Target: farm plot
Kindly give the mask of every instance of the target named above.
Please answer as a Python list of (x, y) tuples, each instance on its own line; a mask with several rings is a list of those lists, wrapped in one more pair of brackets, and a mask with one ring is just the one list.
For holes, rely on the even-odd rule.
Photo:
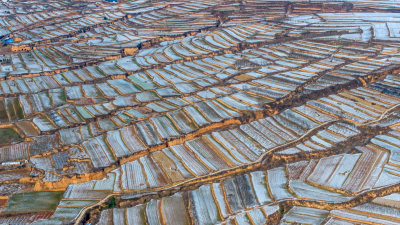
[(151, 1), (85, 2), (85, 7), (77, 1), (16, 1), (6, 1), (0, 8), (0, 33), (3, 53), (0, 57), (0, 208), (0, 223), (21, 224), (31, 223), (46, 224), (86, 223), (97, 224), (340, 224), (362, 223), (397, 224), (398, 220), (399, 196), (394, 192), (400, 183), (399, 154), (400, 56), (398, 6), (389, 1), (269, 1)]

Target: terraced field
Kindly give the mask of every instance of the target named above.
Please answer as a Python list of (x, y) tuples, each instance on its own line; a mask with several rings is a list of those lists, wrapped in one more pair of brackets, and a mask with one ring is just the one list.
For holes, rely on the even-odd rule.
[(140, 224), (157, 225), (202, 224), (326, 224), (400, 224), (400, 4), (399, 0), (293, 1), (255, 0), (180, 0), (176, 1), (120, 0), (116, 3), (93, 0), (71, 1), (8, 0), (0, 3), (0, 206), (0, 224)]

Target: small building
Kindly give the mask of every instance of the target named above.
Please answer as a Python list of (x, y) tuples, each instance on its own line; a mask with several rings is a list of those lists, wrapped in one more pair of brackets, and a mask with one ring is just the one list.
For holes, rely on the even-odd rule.
[(24, 161), (17, 161), (5, 162), (1, 163), (1, 167), (19, 167), (24, 165), (29, 162), (26, 160)]
[(3, 39), (3, 43), (7, 44), (12, 43), (15, 41), (11, 38), (8, 38), (4, 40)]

